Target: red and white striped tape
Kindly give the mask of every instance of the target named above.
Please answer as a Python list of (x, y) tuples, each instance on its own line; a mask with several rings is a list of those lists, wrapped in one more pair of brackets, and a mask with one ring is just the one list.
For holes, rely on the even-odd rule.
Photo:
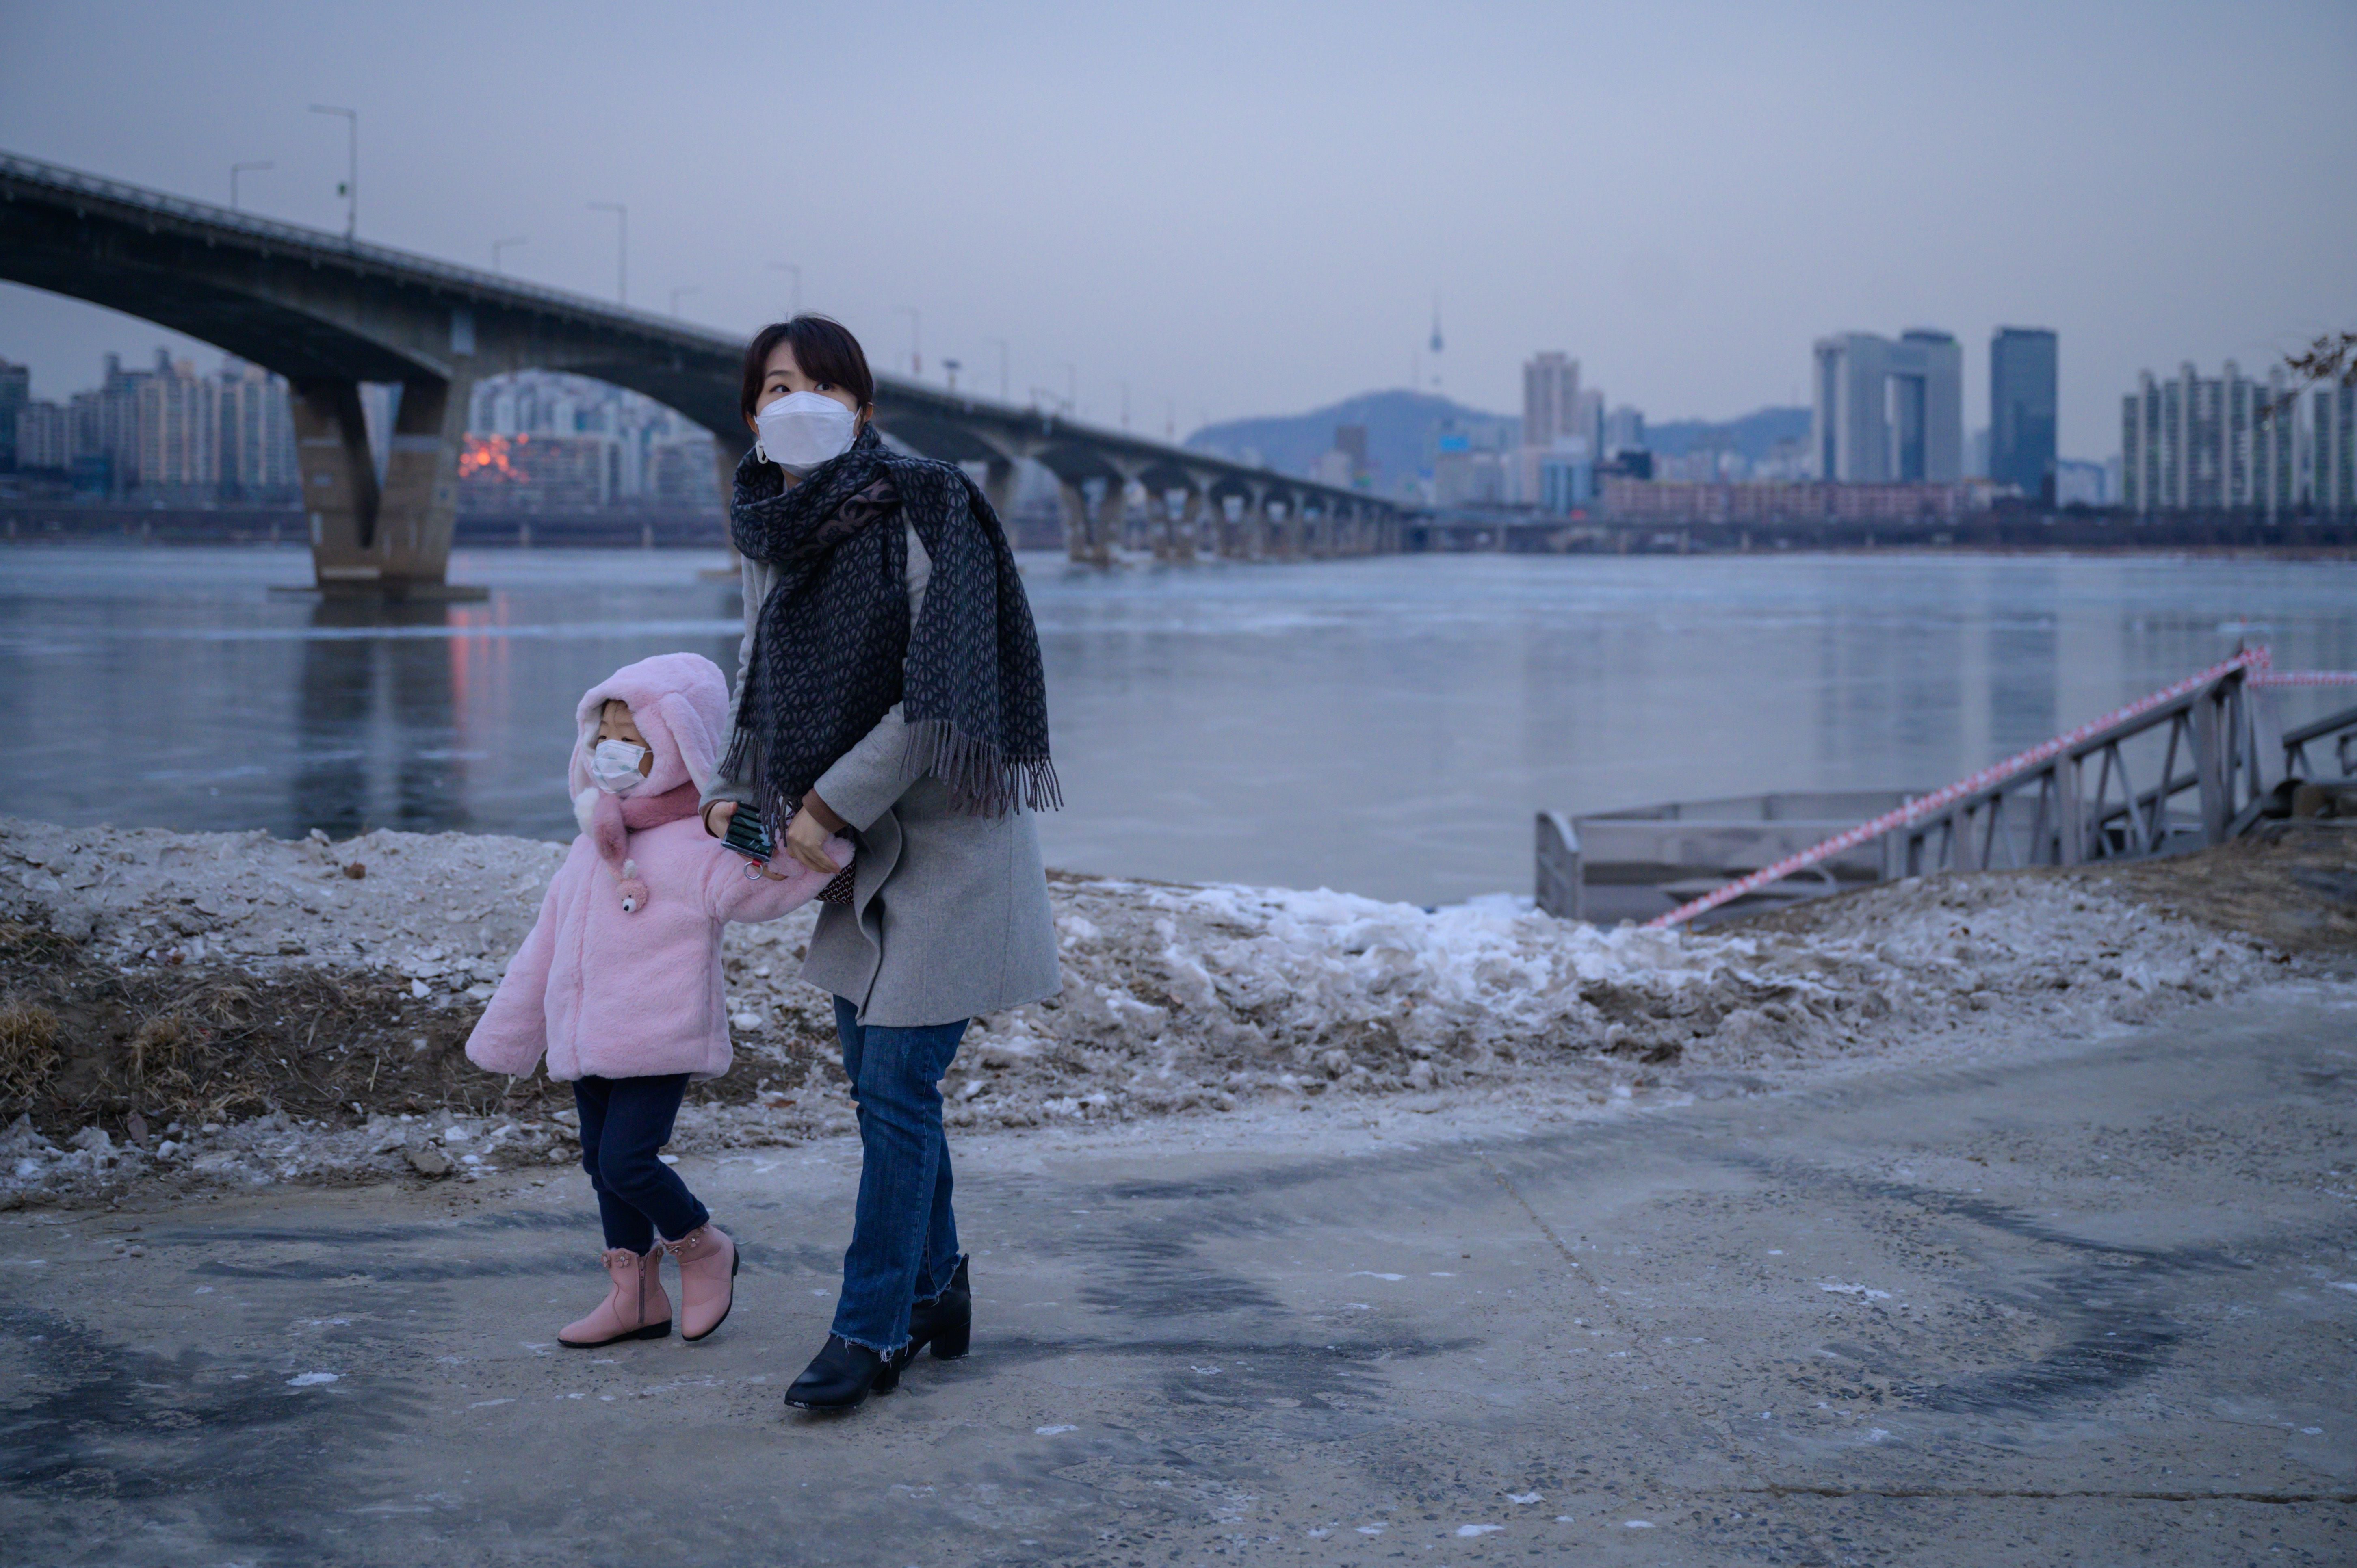
[(2176, 700), (2240, 668), (2250, 671), (2251, 683), (2276, 686), (2357, 684), (2357, 671), (2272, 671), (2270, 649), (2260, 646), (2245, 649), (2207, 669), (1817, 844), (1728, 884), (1646, 923), (1646, 929), (1663, 929), (1679, 924), (1941, 809), (1958, 799), (2033, 768), (2097, 733)]
[(2317, 687), (2357, 685), (2357, 671), (2259, 671), (2249, 678), (2251, 685), (2264, 687)]

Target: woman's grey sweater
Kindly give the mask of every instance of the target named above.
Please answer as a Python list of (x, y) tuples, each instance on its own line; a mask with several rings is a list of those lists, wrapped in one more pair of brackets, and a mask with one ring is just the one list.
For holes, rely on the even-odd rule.
[[(1060, 989), (1056, 938), (1033, 814), (1017, 810), (997, 819), (961, 813), (940, 779), (911, 768), (909, 730), (896, 703), (874, 729), (816, 780), (815, 793), (850, 825), (856, 848), (853, 903), (823, 907), (801, 976), (855, 1004), (864, 1025), (914, 1027), (950, 1023), (1055, 995)], [(765, 563), (742, 559), (745, 626), (729, 717), (733, 732), (759, 612), (776, 576)], [(931, 566), (913, 528), (908, 528), (908, 576), (912, 626), (923, 601)], [(737, 779), (719, 779), (704, 794), (704, 800), (751, 801), (751, 789)]]

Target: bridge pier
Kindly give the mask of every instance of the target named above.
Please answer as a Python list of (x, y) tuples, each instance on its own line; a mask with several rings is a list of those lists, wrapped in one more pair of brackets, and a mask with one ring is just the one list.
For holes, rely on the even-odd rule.
[(1199, 485), (1189, 485), (1179, 514), (1173, 521), (1173, 559), (1191, 564), (1199, 556), (1210, 516), (1207, 492)]
[(1156, 486), (1147, 485), (1145, 495), (1144, 523), (1152, 554), (1157, 561), (1167, 562), (1175, 557), (1174, 524), (1168, 496)]
[(1112, 537), (1119, 528), (1126, 498), (1118, 479), (1103, 479), (1103, 491), (1092, 506), (1082, 485), (1059, 478), (1059, 494), (1064, 515), (1068, 559), (1078, 564), (1110, 565)]
[(463, 441), (469, 384), (462, 379), (420, 378), (401, 382), (382, 481), (367, 435), (359, 381), (342, 379), (295, 381), (290, 401), (317, 587), (325, 591), (402, 594), (447, 589), (447, 559), (454, 528), (457, 456)]
[(1243, 520), (1243, 537), (1242, 553), (1245, 559), (1262, 561), (1270, 558), (1275, 522), (1270, 508), (1270, 488), (1264, 484), (1254, 483), (1251, 488), (1249, 499)]
[(987, 460), (983, 488), (986, 498), (999, 520), (1002, 529), (1006, 528), (1016, 505), (1020, 471), (1018, 463), (1012, 457), (996, 456)]
[(1106, 479), (1096, 504), (1095, 523), (1092, 536), (1093, 550), (1089, 564), (1100, 565), (1110, 565), (1114, 546), (1125, 541), (1128, 499), (1126, 480), (1116, 475)]

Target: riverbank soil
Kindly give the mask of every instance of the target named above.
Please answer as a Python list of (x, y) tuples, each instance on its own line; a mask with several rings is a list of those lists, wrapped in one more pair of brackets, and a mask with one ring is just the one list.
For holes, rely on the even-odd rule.
[(425, 1188), (308, 1187), (1, 1214), (0, 1536), (10, 1562), (50, 1563), (2326, 1563), (2357, 1560), (2356, 1004), (2344, 985), (2275, 986), (2003, 1067), (1917, 1066), (1557, 1123), (1491, 1101), (1417, 1115), (1395, 1101), (1322, 1098), (1302, 1109), (963, 1139), (958, 1192), (976, 1292), (974, 1354), (915, 1367), (899, 1391), (841, 1419), (788, 1413), (780, 1395), (826, 1331), (857, 1157), (850, 1140), (686, 1157), (680, 1167), (744, 1246), (740, 1305), (714, 1339), (561, 1350), (554, 1333), (602, 1289), (586, 1180), (574, 1169), (515, 1170)]
[[(1056, 874), (1049, 884), (1064, 985), (1059, 997), (976, 1020), (942, 1089), (960, 1133), (1039, 1129), (1043, 1137), (1161, 1119), (1204, 1119), (1331, 1102), (1371, 1108), (1475, 1100), (1609, 1114), (1722, 1090), (1896, 1065), (1996, 1065), (2024, 1051), (2158, 1023), (2179, 1009), (2342, 971), (2353, 931), (2347, 838), (2338, 852), (2233, 846), (2168, 866), (1938, 877), (1890, 884), (1713, 931), (1608, 929), (1558, 920), (1505, 895), (1430, 910), (1324, 890), (1183, 886)], [(528, 927), (562, 846), (502, 837), (377, 832), (347, 840), (82, 828), (0, 817), (0, 1209), (109, 1205), (143, 1193), (247, 1192), (258, 1186), (475, 1177), (571, 1160), (570, 1090), (536, 1073), (511, 1080), (471, 1069), (460, 1047)], [(736, 1066), (691, 1092), (671, 1147), (678, 1155), (802, 1144), (851, 1125), (828, 995), (798, 979), (815, 907), (770, 924), (730, 928), (723, 945)], [(2214, 865), (2226, 897), (2196, 886)]]

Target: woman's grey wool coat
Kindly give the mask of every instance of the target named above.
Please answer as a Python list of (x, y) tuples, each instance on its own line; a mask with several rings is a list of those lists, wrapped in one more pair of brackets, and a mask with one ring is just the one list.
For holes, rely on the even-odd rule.
[[(952, 1023), (1053, 996), (1060, 991), (1057, 942), (1033, 812), (1017, 810), (996, 819), (961, 812), (941, 779), (911, 769), (908, 728), (897, 703), (878, 725), (815, 782), (817, 796), (850, 824), (856, 849), (853, 903), (823, 905), (801, 976), (856, 1005), (864, 1026), (918, 1027)], [(769, 564), (747, 557), (741, 562), (745, 627), (729, 717), (733, 731), (760, 609), (776, 577)], [(913, 626), (931, 575), (931, 564), (912, 527), (908, 529), (909, 588)], [(705, 793), (704, 800), (751, 801), (752, 790), (740, 780), (721, 779)]]

